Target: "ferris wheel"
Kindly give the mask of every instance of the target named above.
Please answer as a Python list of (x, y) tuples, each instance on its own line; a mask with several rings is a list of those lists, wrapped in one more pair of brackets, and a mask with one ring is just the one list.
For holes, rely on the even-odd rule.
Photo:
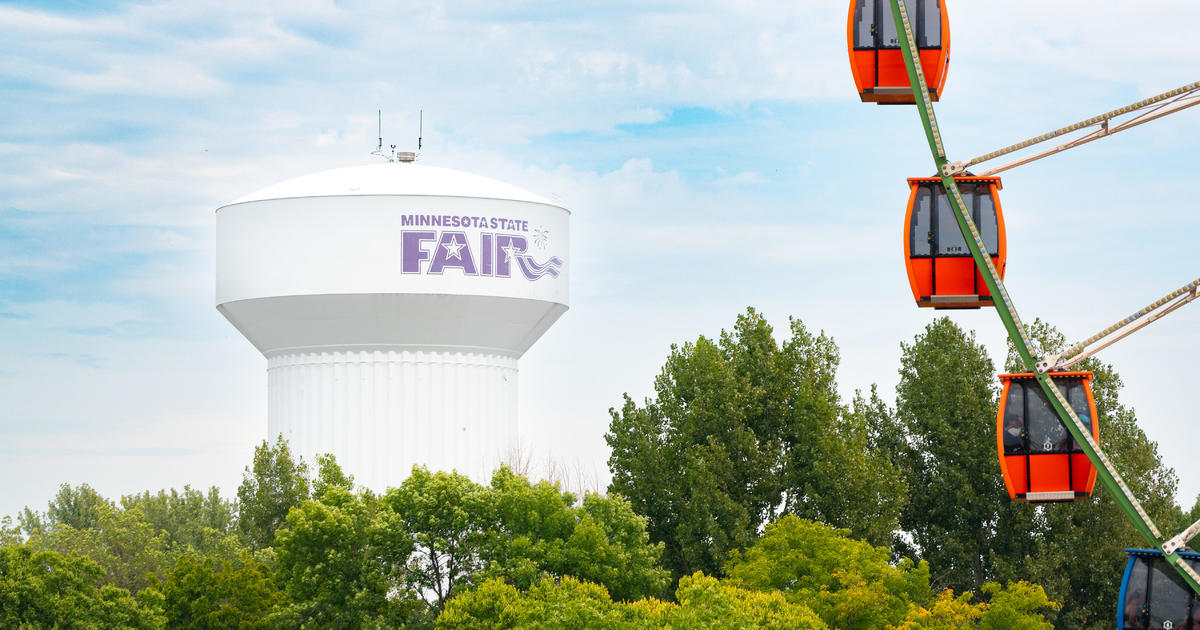
[[(915, 105), (939, 176), (911, 179), (905, 222), (904, 254), (909, 281), (917, 306), (938, 309), (995, 308), (1026, 371), (999, 375), (1003, 386), (996, 423), (997, 453), (1006, 488), (1012, 500), (1035, 503), (1070, 502), (1090, 497), (1097, 478), (1151, 548), (1130, 550), (1119, 597), (1118, 628), (1200, 628), (1200, 554), (1184, 550), (1186, 543), (1200, 533), (1200, 520), (1175, 536), (1164, 537), (1099, 445), (1099, 424), (1090, 384), (1093, 373), (1070, 370), (1083, 360), (1200, 297), (1199, 277), (1060, 353), (1035, 358), (1025, 327), (1003, 282), (1007, 258), (1004, 222), (999, 198), (1000, 172), (1097, 140), (1200, 103), (1200, 82), (1195, 82), (967, 160), (949, 160), (933, 108), (948, 77), (950, 34), (945, 0), (851, 0), (846, 40), (854, 80), (862, 102)], [(973, 172), (966, 169), (1078, 132), (1084, 133), (1003, 164)]]

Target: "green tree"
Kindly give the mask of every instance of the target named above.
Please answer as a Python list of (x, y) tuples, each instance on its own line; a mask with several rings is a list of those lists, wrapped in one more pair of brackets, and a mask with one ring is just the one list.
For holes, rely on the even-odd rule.
[(930, 586), (930, 565), (905, 559), (891, 565), (889, 549), (850, 538), (848, 532), (787, 515), (766, 528), (763, 536), (751, 547), (731, 559), (727, 568), (729, 585), (782, 595), (788, 601), (810, 607), (828, 626), (845, 630), (906, 629), (995, 628), (1050, 629), (1043, 615), (1057, 608), (1040, 586), (1023, 582), (1010, 583), (1006, 588), (989, 581), (981, 589), (989, 601), (971, 603), (972, 593), (956, 595), (948, 588), (935, 596)]
[(275, 543), (278, 575), (289, 599), (288, 605), (274, 617), (274, 622), (280, 626), (343, 629), (369, 628), (381, 624), (400, 625), (415, 607), (408, 593), (402, 586), (413, 544), (402, 520), (388, 507), (369, 495), (353, 495), (343, 487), (333, 486), (318, 500), (304, 501), (287, 515), (287, 528), (278, 529)]
[(414, 541), (414, 552), (406, 580), (409, 589), (425, 595), (432, 610), (441, 610), (447, 600), (463, 587), (497, 576), (524, 590), (545, 577), (560, 578), (570, 576), (599, 583), (619, 599), (633, 599), (662, 592), (668, 574), (657, 566), (662, 546), (649, 543), (644, 519), (634, 514), (628, 502), (619, 497), (604, 497), (589, 493), (582, 502), (547, 481), (532, 483), (503, 466), (494, 473), (490, 486), (480, 485), (457, 473), (432, 472), (417, 466), (410, 477), (397, 488), (391, 489), (383, 500), (404, 522)]
[(89, 527), (78, 529), (69, 525), (56, 525), (48, 532), (30, 537), (30, 544), (68, 556), (84, 556), (102, 568), (109, 584), (136, 593), (163, 578), (174, 563), (177, 553), (171, 551), (168, 536), (164, 533), (156, 533), (153, 527), (137, 509), (122, 510), (107, 502), (99, 505), (95, 512), (95, 519)]
[(743, 628), (758, 628), (774, 630), (823, 630), (828, 627), (812, 609), (802, 603), (790, 601), (778, 592), (750, 590), (697, 573), (680, 579), (675, 595), (678, 606), (649, 606), (645, 608), (654, 611), (645, 616), (650, 623), (645, 628), (702, 628), (714, 630), (739, 630)]
[(30, 545), (0, 546), (0, 628), (84, 628), (107, 629), (162, 629), (164, 621), (159, 610), (138, 601), (126, 590), (105, 583), (104, 570), (87, 558), (59, 554), (51, 551), (39, 550)]
[(312, 484), (312, 497), (318, 499), (324, 495), (329, 488), (338, 487), (353, 492), (354, 488), (354, 477), (345, 473), (337, 462), (335, 456), (331, 454), (322, 454), (315, 457), (318, 469)]
[(518, 628), (584, 628), (629, 629), (672, 628), (737, 630), (755, 628), (824, 630), (828, 628), (886, 630), (1050, 630), (1044, 615), (1057, 607), (1039, 586), (1026, 583), (984, 584), (985, 601), (973, 602), (971, 592), (958, 595), (948, 589), (936, 595), (930, 590), (928, 565), (902, 561), (897, 567), (889, 563), (889, 550), (850, 538), (845, 531), (787, 515), (771, 525), (757, 543), (730, 559), (727, 579), (721, 580), (698, 573), (680, 579), (673, 604), (650, 598), (631, 602), (614, 602), (603, 587), (567, 577), (556, 580), (544, 578), (526, 591), (494, 579), (460, 591), (449, 601), (436, 626), (440, 630), (484, 630)]
[(488, 538), (487, 528), (490, 524), (490, 494), (486, 488), (457, 473), (431, 472), (423, 467), (414, 467), (411, 474), (399, 487), (390, 489), (382, 501), (403, 520), (406, 529), (412, 537), (414, 556), (405, 579), (408, 588), (424, 595), (432, 609), (440, 610), (457, 587), (483, 568), (482, 554)]
[(112, 503), (86, 484), (73, 488), (67, 484), (63, 484), (54, 500), (50, 502), (47, 514), (48, 521), (57, 526), (68, 526), (77, 529), (85, 529), (95, 526), (99, 518), (99, 509)]
[(741, 589), (699, 573), (681, 578), (676, 594), (677, 603), (667, 603), (653, 599), (624, 603), (614, 602), (602, 586), (567, 577), (560, 580), (543, 579), (524, 592), (497, 579), (485, 581), (476, 588), (463, 591), (451, 600), (437, 622), (437, 630), (481, 630), (585, 628), (599, 630), (649, 630), (663, 628), (686, 628), (690, 630), (742, 630), (751, 628), (769, 630), (827, 630), (827, 626), (807, 607), (787, 601), (778, 593), (763, 593)]
[(25, 538), (50, 532), (60, 527), (69, 527), (77, 529), (86, 529), (95, 526), (99, 518), (99, 508), (113, 505), (87, 484), (74, 487), (68, 484), (61, 484), (55, 497), (48, 504), (47, 512), (40, 513), (26, 506), (18, 516), (19, 529)]
[(120, 504), (126, 510), (138, 510), (151, 525), (156, 533), (161, 532), (166, 534), (173, 548), (182, 551), (189, 547), (202, 553), (206, 553), (215, 546), (222, 544), (222, 538), (237, 533), (237, 504), (221, 497), (219, 491), (215, 486), (204, 492), (185, 486), (182, 491), (171, 489), (152, 494), (148, 491), (121, 497)]
[(932, 582), (935, 587), (980, 593), (985, 582), (995, 579), (992, 564), (995, 558), (1021, 558), (1033, 553), (1033, 542), (1023, 533), (1029, 530), (1036, 515), (1028, 506), (1015, 504), (1008, 498), (997, 464), (995, 429), (998, 393), (993, 364), (985, 349), (947, 317), (931, 322), (912, 344), (903, 344), (896, 407), (896, 422), (890, 430), (898, 430), (903, 439), (890, 441), (891, 459), (902, 472), (908, 487), (921, 490), (912, 492), (899, 521), (904, 534), (896, 540), (901, 555), (925, 559), (933, 569)]
[(22, 534), (21, 527), (9, 516), (5, 516), (0, 519), (0, 547), (21, 544), (25, 538)]
[(498, 579), (487, 580), (476, 588), (462, 592), (438, 618), (436, 627), (440, 630), (530, 629), (583, 628), (602, 630), (631, 629), (637, 627), (628, 622), (602, 586), (567, 578), (557, 583), (547, 579), (534, 584), (530, 590), (522, 592)]
[(654, 385), (656, 396), (639, 407), (626, 395), (621, 410), (609, 410), (612, 420), (606, 439), (613, 452), (608, 462), (614, 477), (609, 492), (628, 498), (637, 513), (646, 517), (651, 540), (665, 544), (664, 562), (677, 578), (699, 570), (718, 575), (729, 553), (750, 544), (761, 526), (784, 511), (849, 528), (880, 543), (890, 540), (905, 493), (890, 463), (875, 454), (870, 446), (870, 428), (862, 417), (841, 406), (834, 381), (839, 360), (836, 344), (824, 334), (813, 335), (796, 318), (790, 321), (791, 339), (779, 344), (765, 318), (750, 308), (716, 342), (700, 336), (696, 342), (674, 347)]
[(979, 629), (984, 630), (1052, 630), (1054, 626), (1043, 619), (1042, 612), (1051, 613), (1059, 608), (1059, 604), (1050, 600), (1042, 587), (1023, 581), (1009, 584), (1006, 589), (995, 583), (984, 584), (983, 592), (991, 599), (980, 617)]
[(265, 441), (256, 448), (251, 466), (246, 467), (238, 493), (239, 512), (238, 519), (239, 527), (248, 544), (255, 549), (261, 549), (271, 545), (275, 538), (276, 531), (285, 524), (289, 509), (310, 498), (310, 488), (307, 465), (300, 459), (293, 459), (287, 441), (280, 435), (273, 446)]
[(169, 628), (194, 630), (255, 629), (268, 628), (268, 616), (275, 607), (283, 603), (284, 599), (271, 567), (245, 553), (235, 562), (221, 561), (193, 554), (186, 554), (180, 557), (161, 585), (155, 587), (162, 595), (164, 615)]
[(1053, 630), (1054, 626), (1045, 620), (1044, 613), (1052, 613), (1059, 606), (1047, 598), (1043, 589), (1039, 586), (1023, 582), (1013, 583), (1003, 588), (998, 583), (988, 582), (981, 590), (990, 598), (990, 602), (972, 603), (973, 594), (968, 592), (957, 595), (950, 589), (941, 592), (926, 606), (912, 606), (903, 622), (896, 626), (887, 626), (890, 630)]
[(894, 566), (889, 563), (891, 551), (852, 538), (849, 532), (788, 515), (767, 526), (763, 536), (752, 546), (743, 552), (734, 554), (726, 568), (730, 584), (762, 591), (779, 591), (790, 601), (803, 603), (813, 609), (829, 626), (851, 630), (865, 630), (881, 628), (903, 622), (911, 604), (923, 605), (933, 597), (929, 582), (929, 566), (923, 562), (916, 564), (907, 559)]
[(561, 492), (557, 485), (543, 481), (535, 484), (504, 467), (494, 473), (486, 502), (490, 512), (486, 541), (481, 554), (485, 576), (501, 575), (520, 588), (527, 588), (542, 577), (562, 578), (568, 576), (600, 584), (616, 600), (631, 600), (661, 593), (670, 577), (658, 564), (663, 545), (650, 544), (644, 519), (634, 513), (630, 504), (619, 496), (607, 497), (588, 492), (578, 506), (572, 493)]

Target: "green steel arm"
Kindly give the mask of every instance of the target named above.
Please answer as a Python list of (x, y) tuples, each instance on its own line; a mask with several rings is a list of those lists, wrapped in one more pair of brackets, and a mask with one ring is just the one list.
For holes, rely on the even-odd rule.
[[(893, 17), (917, 107), (934, 159), (936, 167), (955, 213), (956, 218), (979, 271), (992, 296), (996, 309), (1027, 371), (1034, 373), (1060, 419), (1097, 470), (1101, 482), (1131, 522), (1148, 543), (1161, 550), (1164, 541), (1156, 526), (1093, 438), (1090, 429), (1083, 424), (1048, 375), (1035, 371), (1035, 358), (1031, 355), (1028, 336), (995, 266), (987, 252), (979, 232), (965, 206), (954, 179), (944, 173), (943, 167), (948, 161), (917, 52), (913, 43), (911, 24), (901, 0), (890, 0)], [(1200, 577), (1175, 552), (1164, 555), (1195, 592), (1200, 594)]]

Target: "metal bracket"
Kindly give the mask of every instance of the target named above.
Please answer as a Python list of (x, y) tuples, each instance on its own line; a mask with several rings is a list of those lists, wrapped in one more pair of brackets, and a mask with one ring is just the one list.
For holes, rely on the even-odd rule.
[(944, 163), (941, 168), (943, 176), (952, 177), (958, 175), (966, 171), (966, 162), (954, 162), (952, 163)]
[(1035, 363), (1035, 370), (1039, 373), (1046, 373), (1057, 367), (1061, 360), (1061, 353), (1047, 356), (1040, 359)]
[(1186, 546), (1186, 543), (1200, 533), (1200, 519), (1178, 535), (1164, 543), (1162, 547), (1165, 554), (1171, 554)]

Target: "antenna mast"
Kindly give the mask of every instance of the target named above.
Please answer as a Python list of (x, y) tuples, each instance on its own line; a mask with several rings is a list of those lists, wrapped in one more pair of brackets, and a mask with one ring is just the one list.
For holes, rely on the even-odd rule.
[(382, 132), (382, 117), (381, 110), (377, 110), (378, 142), (376, 150), (371, 153), (371, 155), (382, 157), (386, 159), (390, 162), (395, 160), (394, 149), (394, 145), (392, 145), (392, 154), (383, 153)]
[[(391, 162), (401, 162), (410, 163), (416, 160), (417, 153), (406, 151), (396, 152), (396, 144), (390, 145), (390, 153), (383, 153), (382, 128), (382, 111), (377, 109), (378, 141), (376, 150), (371, 153), (371, 155), (382, 157)], [(421, 110), (420, 116), (418, 142), (418, 151), (422, 146), (423, 123), (423, 110)]]

